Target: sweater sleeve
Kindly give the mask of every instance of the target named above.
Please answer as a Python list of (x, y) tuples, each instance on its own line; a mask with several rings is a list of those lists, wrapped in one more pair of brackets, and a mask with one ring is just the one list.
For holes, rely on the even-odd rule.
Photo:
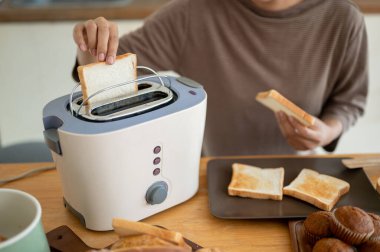
[(175, 0), (164, 6), (151, 16), (146, 19), (142, 27), (121, 37), (119, 45), (118, 54), (122, 54), (127, 52), (131, 52), (137, 54), (138, 65), (142, 65), (150, 67), (156, 70), (173, 70), (177, 72), (179, 67), (181, 57), (181, 53), (186, 40), (187, 29), (188, 23), (189, 0)]
[[(322, 119), (329, 118), (334, 118), (340, 120), (343, 126), (343, 133), (356, 123), (357, 119), (364, 114), (364, 112), (368, 90), (368, 63), (367, 40), (367, 35), (363, 18), (361, 18), (359, 24), (353, 32), (347, 47), (339, 74), (332, 93), (325, 103), (321, 117)], [(324, 147), (326, 151), (333, 151), (337, 144), (339, 138), (334, 140), (331, 144)]]

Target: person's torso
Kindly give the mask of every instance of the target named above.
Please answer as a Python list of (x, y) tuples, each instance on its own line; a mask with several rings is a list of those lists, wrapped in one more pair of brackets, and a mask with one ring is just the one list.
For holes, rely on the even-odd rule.
[(281, 13), (286, 17), (267, 17), (257, 13), (249, 1), (213, 0), (194, 0), (189, 2), (190, 7), (189, 24), (185, 45), (181, 57), (178, 72), (203, 84), (208, 94), (208, 106), (207, 125), (205, 135), (205, 155), (212, 155), (282, 153), (293, 153), (292, 149), (287, 145), (280, 132), (273, 113), (254, 100), (258, 92), (275, 89), (309, 113), (318, 117), (328, 96), (333, 90), (349, 40), (350, 30), (346, 21), (352, 7), (347, 1), (343, 4), (332, 0), (308, 0), (310, 6), (296, 6), (290, 11)]

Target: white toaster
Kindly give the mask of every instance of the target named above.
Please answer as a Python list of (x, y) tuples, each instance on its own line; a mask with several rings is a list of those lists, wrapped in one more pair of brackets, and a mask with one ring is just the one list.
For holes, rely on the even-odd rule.
[(170, 87), (161, 84), (158, 77), (152, 77), (138, 82), (138, 94), (123, 99), (93, 107), (90, 111), (82, 105), (82, 98), (80, 93), (60, 97), (48, 103), (43, 110), (44, 135), (46, 143), (50, 149), (62, 183), (64, 200), (64, 205), (78, 217), (86, 228), (99, 231), (112, 230), (112, 218), (119, 217), (137, 221), (162, 211), (185, 201), (192, 197), (198, 191), (199, 177), (199, 164), (205, 123), (207, 95), (201, 85), (185, 77), (167, 77), (170, 82)]

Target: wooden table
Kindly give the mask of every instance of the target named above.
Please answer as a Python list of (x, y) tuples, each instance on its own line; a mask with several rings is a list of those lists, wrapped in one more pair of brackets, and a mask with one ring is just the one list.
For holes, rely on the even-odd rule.
[[(246, 252), (258, 251), (262, 252), (269, 251), (292, 251), (287, 221), (275, 220), (225, 220), (214, 217), (210, 214), (207, 195), (206, 166), (210, 158), (203, 158), (200, 163), (200, 187), (198, 192), (191, 200), (143, 220), (145, 222), (163, 226), (171, 230), (179, 231), (187, 238), (205, 247), (217, 247), (226, 252), (233, 251)], [(0, 187), (20, 189), (33, 195), (40, 201), (43, 210), (42, 219), (45, 233), (62, 225), (67, 225), (90, 246), (99, 248), (107, 246), (118, 239), (114, 232), (97, 232), (86, 230), (74, 216), (63, 207), (63, 197), (59, 177), (56, 170), (51, 170), (21, 180), (6, 184)], [(33, 168), (48, 166), (52, 166), (52, 163), (29, 163), (25, 164), (0, 164), (0, 177), (5, 178)], [(380, 167), (364, 168), (372, 183), (380, 176)], [(335, 158), (344, 156), (336, 155), (310, 156), (311, 157)], [(359, 155), (343, 155), (354, 157), (380, 156), (380, 154)], [(273, 158), (290, 156), (255, 156), (250, 158)]]

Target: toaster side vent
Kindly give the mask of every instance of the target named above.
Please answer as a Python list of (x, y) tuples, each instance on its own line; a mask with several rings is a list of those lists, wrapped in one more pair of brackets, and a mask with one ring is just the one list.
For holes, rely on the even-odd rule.
[(153, 92), (147, 93), (141, 95), (132, 97), (111, 103), (100, 106), (96, 108), (91, 111), (91, 114), (97, 116), (105, 116), (113, 114), (122, 111), (136, 107), (142, 106), (168, 97), (168, 94), (163, 92), (157, 91)]

